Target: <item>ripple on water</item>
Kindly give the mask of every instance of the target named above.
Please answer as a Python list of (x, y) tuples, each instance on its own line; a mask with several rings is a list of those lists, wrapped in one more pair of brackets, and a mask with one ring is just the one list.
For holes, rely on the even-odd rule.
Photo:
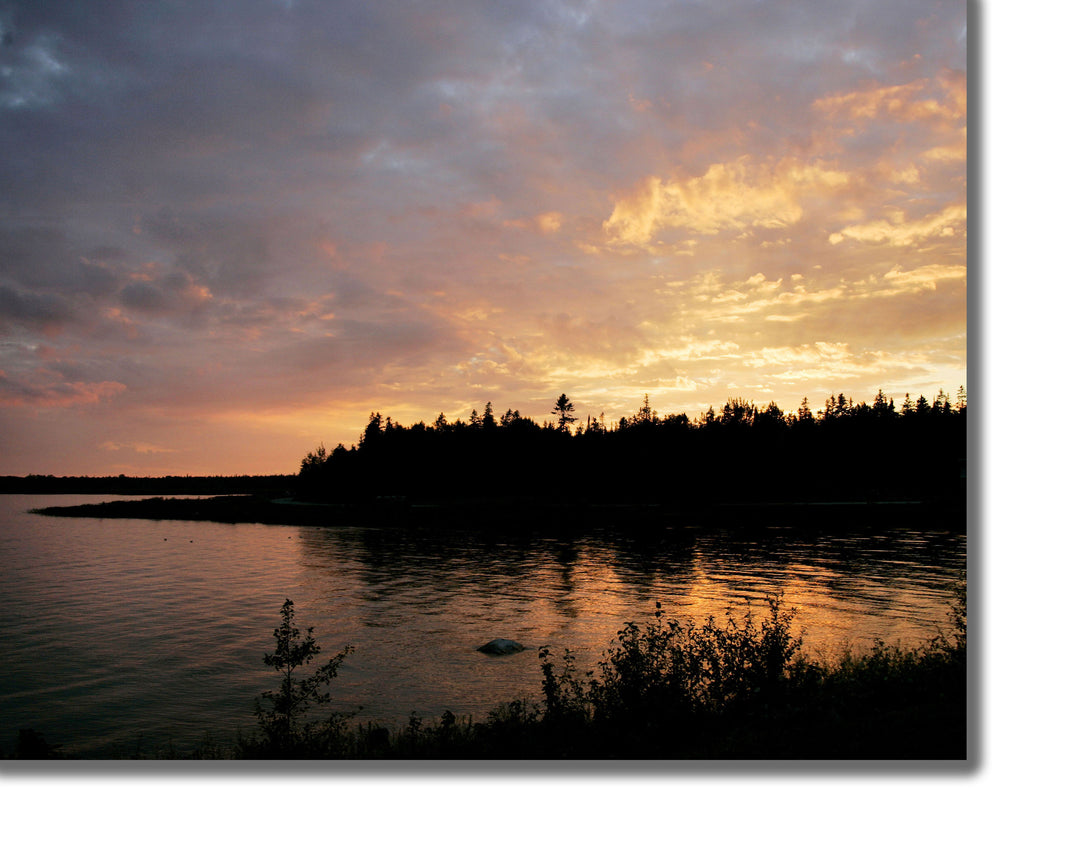
[[(263, 663), (284, 597), (293, 598), (300, 626), (314, 625), (326, 658), (347, 642), (357, 646), (331, 688), (339, 707), (362, 705), (361, 719), (402, 724), (412, 710), (433, 718), (446, 710), (482, 718), (493, 705), (517, 696), (539, 696), (538, 646), (574, 649), (581, 669), (595, 662), (626, 621), (648, 622), (659, 599), (667, 614), (698, 620), (763, 607), (767, 594), (780, 592), (800, 610), (796, 625), (805, 629), (809, 650), (848, 641), (919, 642), (947, 626), (952, 584), (965, 567), (966, 541), (962, 535), (904, 529), (856, 536), (805, 535), (791, 529), (771, 529), (765, 536), (684, 531), (642, 539), (607, 531), (560, 537), (477, 537), (467, 533), (55, 518), (25, 514), (28, 506), (85, 502), (86, 496), (0, 496), (0, 586), (11, 612), (4, 678), (0, 679), (0, 747), (10, 749), (18, 728), (33, 727), (74, 755), (108, 756), (115, 748), (192, 747), (209, 731), (227, 744), (240, 728), (253, 728), (252, 704), (261, 691), (275, 685), (274, 674)], [(493, 659), (475, 649), (496, 636), (517, 640), (530, 650)]]

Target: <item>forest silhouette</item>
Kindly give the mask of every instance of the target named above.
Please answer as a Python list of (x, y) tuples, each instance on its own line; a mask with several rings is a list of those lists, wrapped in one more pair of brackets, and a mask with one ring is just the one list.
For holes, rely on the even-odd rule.
[(914, 501), (963, 506), (966, 477), (966, 394), (961, 386), (956, 403), (942, 390), (934, 400), (907, 395), (899, 407), (880, 390), (871, 402), (852, 403), (843, 393), (828, 398), (820, 411), (811, 411), (806, 397), (797, 411), (786, 413), (772, 402), (763, 407), (740, 398), (729, 399), (718, 412), (712, 407), (692, 420), (685, 412), (659, 416), (646, 397), (636, 414), (611, 423), (589, 416), (581, 421), (566, 393), (559, 396), (552, 409), (553, 421), (538, 422), (511, 409), (497, 417), (489, 401), (481, 414), (474, 409), (468, 421), (449, 421), (441, 412), (432, 425), (421, 422), (406, 426), (374, 411), (356, 445), (314, 450), (303, 458), (296, 485), (301, 497), (343, 503), (533, 499), (563, 503), (614, 504), (690, 503), (711, 504)]

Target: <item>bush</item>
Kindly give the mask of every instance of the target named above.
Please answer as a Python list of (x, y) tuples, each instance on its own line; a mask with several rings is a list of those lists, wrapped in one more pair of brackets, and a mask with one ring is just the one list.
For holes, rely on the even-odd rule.
[(749, 608), (740, 618), (729, 612), (723, 624), (710, 617), (702, 626), (664, 618), (659, 602), (648, 626), (627, 623), (594, 673), (578, 678), (570, 651), (557, 671), (548, 646), (541, 649), (543, 709), (540, 725), (552, 757), (862, 758), (966, 756), (966, 617), (961, 600), (954, 610), (954, 633), (912, 650), (878, 644), (864, 657), (849, 653), (833, 664), (812, 663), (801, 652), (802, 638), (791, 629), (797, 612), (777, 596), (767, 598), (768, 614), (757, 619)]
[(300, 629), (296, 627), (293, 601), (286, 599), (281, 609), (281, 625), (274, 630), (276, 650), (264, 656), (264, 663), (281, 673), (282, 679), (278, 689), (263, 692), (261, 699), (269, 702), (268, 708), (257, 702), (254, 710), (262, 733), (261, 739), (241, 742), (242, 755), (272, 757), (326, 757), (339, 750), (349, 737), (344, 715), (335, 712), (319, 720), (307, 721), (303, 718), (315, 705), (324, 705), (331, 700), (330, 694), (321, 690), (336, 676), (343, 661), (354, 649), (348, 645), (308, 677), (301, 677), (298, 673), (322, 651), (314, 636), (314, 627), (309, 627), (302, 639)]
[(282, 608), (282, 626), (275, 631), (278, 647), (265, 661), (283, 673), (281, 689), (263, 694), (271, 709), (257, 708), (263, 739), (238, 748), (243, 756), (383, 758), (818, 758), (962, 758), (966, 756), (966, 611), (961, 587), (953, 613), (954, 631), (913, 650), (878, 643), (864, 656), (847, 652), (838, 661), (813, 663), (802, 654), (802, 637), (792, 630), (797, 611), (784, 605), (781, 596), (768, 597), (766, 614), (757, 618), (750, 609), (699, 625), (665, 617), (659, 602), (648, 625), (625, 624), (596, 668), (579, 675), (572, 652), (565, 649), (558, 664), (549, 645), (539, 650), (542, 701), (518, 700), (498, 706), (480, 723), (445, 712), (440, 720), (426, 724), (414, 713), (405, 728), (397, 731), (373, 725), (350, 730), (341, 714), (315, 723), (299, 721), (307, 708), (330, 700), (319, 688), (333, 679), (350, 646), (305, 680), (293, 674), (319, 652), (310, 628), (304, 640), (293, 624), (291, 601)]

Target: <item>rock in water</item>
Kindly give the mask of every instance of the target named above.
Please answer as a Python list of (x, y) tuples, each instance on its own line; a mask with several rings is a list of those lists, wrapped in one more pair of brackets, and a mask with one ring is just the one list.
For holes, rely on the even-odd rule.
[(523, 651), (525, 647), (516, 641), (501, 638), (497, 638), (490, 641), (484, 645), (478, 648), (478, 651), (489, 654), (498, 655), (505, 655)]

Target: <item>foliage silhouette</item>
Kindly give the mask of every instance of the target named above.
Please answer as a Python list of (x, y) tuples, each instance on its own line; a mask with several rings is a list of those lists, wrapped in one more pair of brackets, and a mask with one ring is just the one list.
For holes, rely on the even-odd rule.
[(496, 420), (490, 402), (468, 422), (447, 420), (441, 413), (434, 426), (418, 422), (407, 428), (374, 412), (359, 443), (311, 453), (302, 461), (296, 485), (303, 496), (315, 501), (365, 504), (386, 496), (415, 501), (489, 499), (523, 495), (566, 503), (631, 503), (732, 504), (754, 502), (845, 501), (849, 502), (922, 501), (962, 506), (965, 490), (967, 396), (962, 387), (956, 406), (942, 390), (934, 401), (906, 399), (901, 410), (880, 389), (871, 403), (854, 403), (843, 393), (828, 398), (815, 415), (805, 399), (797, 411), (788, 414), (771, 402), (763, 407), (739, 397), (726, 400), (718, 415), (712, 408), (693, 419), (684, 413), (658, 414), (647, 397), (636, 414), (608, 427), (601, 415), (581, 422), (574, 415), (574, 405), (564, 392), (554, 402), (555, 422), (538, 423), (510, 408)]
[(51, 760), (63, 757), (60, 747), (49, 743), (42, 734), (34, 729), (20, 729), (18, 733), (17, 744), (14, 757), (18, 759), (35, 760)]
[(499, 705), (481, 722), (446, 711), (436, 723), (425, 723), (414, 712), (405, 728), (396, 732), (371, 724), (339, 739), (338, 757), (413, 758), (876, 758), (966, 758), (966, 616), (962, 602), (954, 608), (954, 631), (911, 650), (877, 642), (867, 654), (844, 653), (835, 661), (812, 661), (801, 652), (801, 637), (792, 630), (796, 612), (778, 596), (768, 598), (765, 616), (729, 613), (722, 623), (710, 618), (702, 626), (665, 617), (658, 602), (650, 624), (626, 623), (597, 667), (579, 675), (572, 650), (564, 650), (558, 663), (550, 646), (540, 648), (542, 701), (520, 699)]
[(314, 627), (309, 627), (304, 635), (295, 624), (294, 603), (287, 598), (281, 609), (281, 624), (273, 631), (276, 644), (275, 651), (264, 656), (264, 663), (282, 674), (279, 689), (264, 691), (262, 699), (269, 702), (268, 708), (257, 702), (255, 711), (263, 738), (250, 745), (255, 755), (278, 757), (317, 757), (342, 733), (344, 717), (336, 713), (316, 721), (305, 721), (305, 716), (311, 708), (328, 703), (331, 699), (330, 694), (322, 690), (338, 673), (339, 667), (354, 648), (348, 645), (306, 678), (299, 673), (320, 654), (321, 648), (314, 638)]
[(561, 432), (569, 432), (569, 426), (578, 420), (573, 414), (575, 407), (564, 392), (558, 398), (555, 403), (552, 413), (557, 416), (556, 429)]
[(23, 476), (0, 476), (0, 493), (92, 494), (157, 495), (263, 493), (278, 493), (295, 484), (296, 475), (263, 475), (209, 476), (169, 475), (156, 477), (118, 476), (59, 476), (34, 474)]

